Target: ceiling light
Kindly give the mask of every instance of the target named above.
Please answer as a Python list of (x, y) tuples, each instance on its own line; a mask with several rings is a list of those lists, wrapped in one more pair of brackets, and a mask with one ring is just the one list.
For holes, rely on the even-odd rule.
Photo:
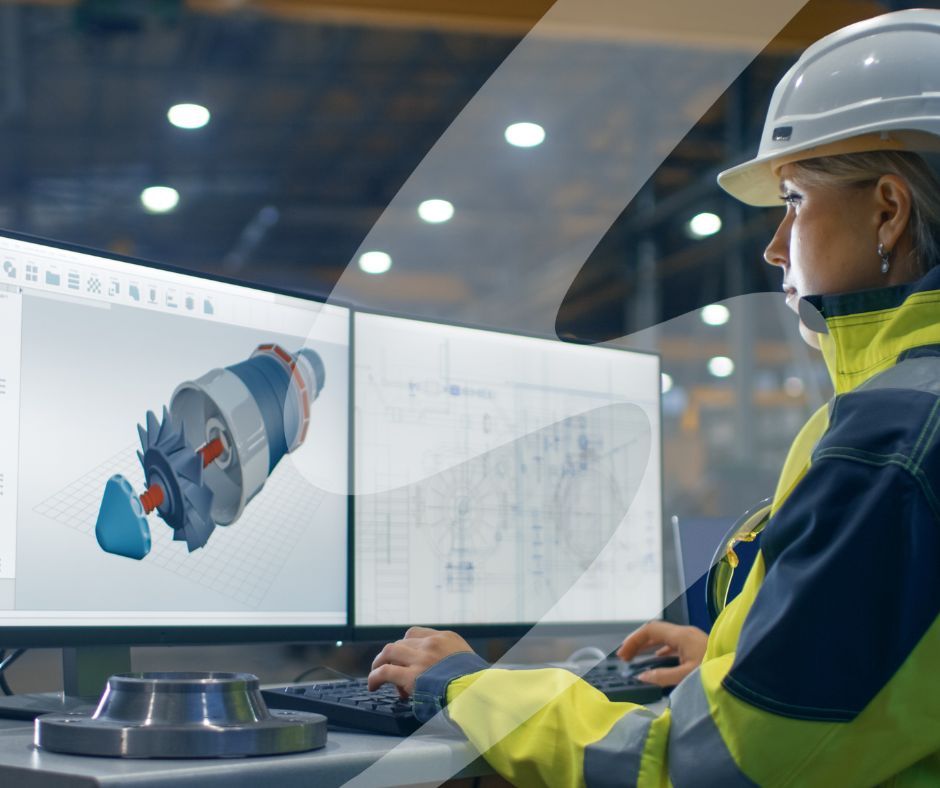
[(422, 202), (418, 207), (418, 213), (421, 219), (429, 223), (442, 223), (451, 219), (454, 213), (454, 206), (449, 201), (441, 199), (429, 199)]
[(719, 232), (722, 226), (721, 218), (716, 214), (709, 212), (702, 212), (693, 217), (688, 224), (688, 232), (694, 238), (699, 239), (707, 237)]
[(722, 378), (730, 376), (734, 370), (734, 363), (730, 358), (723, 356), (718, 356), (711, 358), (708, 362), (708, 372), (715, 377)]
[(718, 304), (711, 304), (706, 306), (701, 310), (700, 315), (703, 322), (707, 325), (714, 326), (718, 326), (726, 324), (730, 317), (730, 311), (726, 306)]
[(801, 396), (805, 390), (805, 385), (802, 379), (796, 376), (786, 377), (783, 386), (784, 390), (787, 395), (796, 398)]
[(177, 127), (185, 129), (196, 129), (204, 127), (209, 121), (211, 116), (209, 110), (205, 107), (201, 105), (188, 103), (173, 105), (167, 112), (167, 116), (170, 123)]
[(152, 186), (146, 188), (141, 192), (140, 197), (141, 202), (147, 211), (153, 213), (165, 213), (173, 210), (177, 205), (179, 201), (179, 193), (171, 187), (165, 186)]
[(369, 274), (382, 274), (388, 271), (392, 265), (392, 258), (387, 253), (380, 251), (369, 251), (364, 253), (359, 257), (358, 264), (361, 270)]
[(504, 135), (507, 142), (512, 145), (518, 147), (534, 147), (539, 145), (545, 140), (545, 131), (543, 127), (535, 123), (527, 122), (519, 122), (512, 124), (506, 128)]
[(673, 385), (673, 379), (669, 374), (665, 373), (661, 373), (661, 392), (664, 394), (668, 392), (672, 389)]

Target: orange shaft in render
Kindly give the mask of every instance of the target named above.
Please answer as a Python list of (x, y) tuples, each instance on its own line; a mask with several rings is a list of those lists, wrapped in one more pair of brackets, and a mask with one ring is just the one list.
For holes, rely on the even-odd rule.
[(203, 467), (207, 467), (216, 459), (224, 453), (224, 444), (220, 438), (216, 438), (197, 451), (202, 455), (203, 461)]
[(148, 514), (162, 504), (164, 500), (165, 494), (162, 488), (159, 484), (153, 484), (140, 496), (140, 500), (146, 514)]

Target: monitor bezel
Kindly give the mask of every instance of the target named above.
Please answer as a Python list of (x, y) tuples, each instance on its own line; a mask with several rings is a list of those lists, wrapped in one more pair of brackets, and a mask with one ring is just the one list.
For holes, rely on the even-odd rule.
[[(417, 621), (407, 625), (388, 625), (358, 624), (356, 616), (356, 576), (354, 566), (349, 575), (351, 581), (349, 606), (350, 638), (353, 642), (390, 641), (400, 639), (411, 625), (443, 630), (457, 631), (467, 639), (483, 639), (494, 638), (519, 639), (535, 628), (539, 637), (576, 637), (609, 634), (615, 629), (621, 629), (625, 635), (649, 620), (617, 620), (558, 622), (466, 623), (427, 624)], [(353, 308), (351, 324), (351, 368), (356, 366), (356, 316), (361, 314), (403, 319), (421, 323), (477, 330), (491, 333), (546, 340), (580, 346), (595, 347), (650, 356), (657, 358), (660, 378), (662, 374), (662, 355), (654, 351), (638, 348), (622, 347), (559, 337), (542, 333), (511, 330), (435, 317), (420, 317), (398, 312), (357, 306)], [(670, 621), (671, 602), (667, 599), (668, 591), (664, 554), (666, 543), (664, 504), (664, 454), (662, 447), (663, 406), (661, 392), (658, 398), (660, 438), (660, 557), (662, 573), (662, 610), (657, 618)], [(355, 409), (350, 420), (351, 438), (351, 457), (355, 457)], [(350, 522), (350, 545), (354, 544), (356, 526), (355, 511)], [(350, 477), (352, 492), (356, 489), (355, 464)], [(350, 390), (351, 401), (355, 402), (355, 388)], [(354, 564), (354, 553), (351, 549), (349, 555)]]
[[(348, 640), (350, 636), (353, 580), (349, 573), (354, 565), (349, 537), (353, 531), (354, 503), (353, 494), (347, 494), (347, 535), (346, 620), (344, 624), (258, 625), (247, 623), (236, 625), (201, 625), (103, 626), (25, 626), (15, 625), (3, 626), (0, 635), (0, 648), (62, 648), (105, 645), (136, 646), (171, 645), (217, 645), (255, 643), (310, 643)], [(244, 280), (221, 274), (212, 274), (43, 237), (0, 228), (0, 238), (30, 243), (153, 269), (295, 298), (320, 304), (340, 307), (349, 310), (349, 360), (347, 405), (352, 423), (353, 368), (352, 359), (352, 330), (354, 305), (301, 291)], [(351, 482), (354, 465), (350, 441), (348, 456), (348, 478)]]

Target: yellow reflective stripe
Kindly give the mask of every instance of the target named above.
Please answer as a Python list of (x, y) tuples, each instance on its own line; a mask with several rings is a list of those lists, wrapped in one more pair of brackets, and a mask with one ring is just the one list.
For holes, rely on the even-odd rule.
[(630, 788), (637, 785), (642, 757), (647, 737), (655, 715), (644, 709), (639, 709), (622, 716), (603, 739), (587, 746), (584, 753), (584, 779), (588, 788)]
[(894, 388), (914, 390), (929, 393), (940, 394), (940, 356), (921, 356), (906, 359), (885, 371), (867, 380), (856, 389), (860, 391), (867, 391), (882, 388)]
[(753, 788), (757, 785), (746, 777), (735, 762), (710, 713), (708, 700), (701, 680), (700, 669), (696, 669), (673, 691), (670, 704), (672, 717), (668, 746), (668, 764), (670, 780), (675, 788), (706, 785), (727, 788)]

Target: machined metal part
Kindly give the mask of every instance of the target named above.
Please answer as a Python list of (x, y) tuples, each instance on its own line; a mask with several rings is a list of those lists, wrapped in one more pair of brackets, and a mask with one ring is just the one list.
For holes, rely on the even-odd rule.
[(33, 743), (44, 749), (72, 754), (132, 758), (210, 758), (257, 756), (303, 752), (324, 746), (326, 742), (326, 717), (312, 713), (269, 710), (262, 697), (257, 676), (243, 673), (132, 673), (112, 676), (94, 714), (49, 714), (36, 718)]

